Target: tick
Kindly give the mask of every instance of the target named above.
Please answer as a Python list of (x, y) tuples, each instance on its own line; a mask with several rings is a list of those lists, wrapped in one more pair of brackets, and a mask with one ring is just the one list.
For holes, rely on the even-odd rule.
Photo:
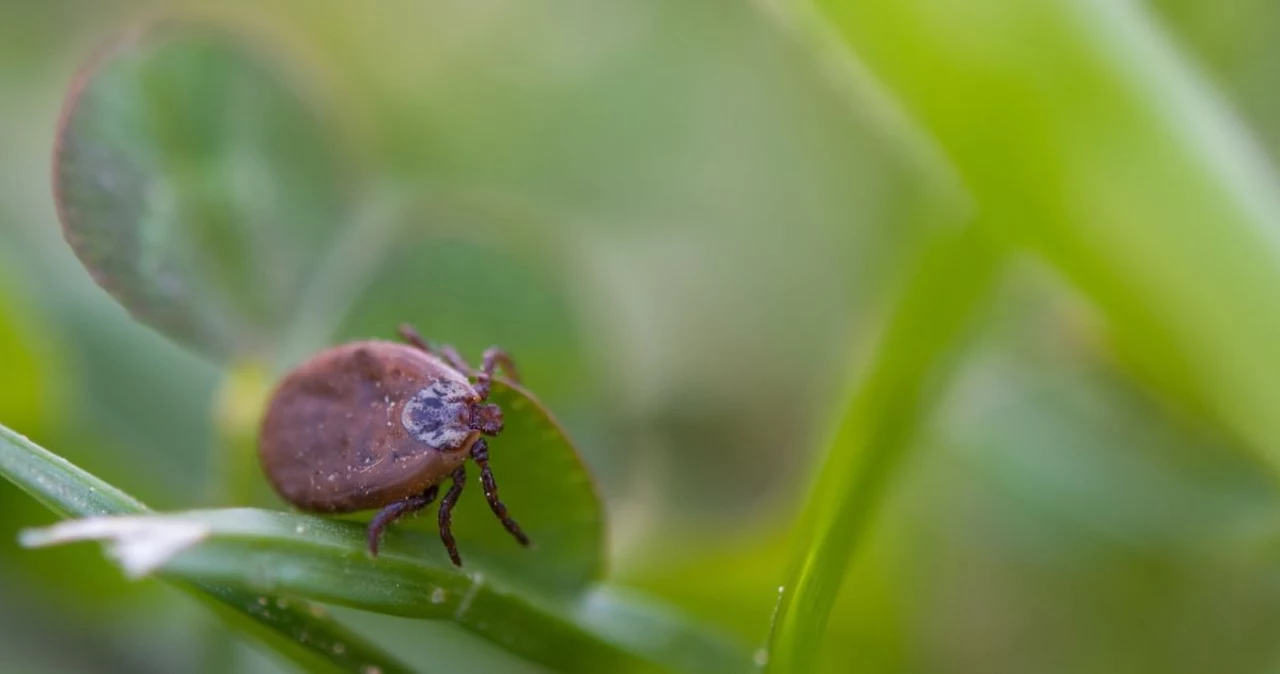
[(372, 339), (340, 345), (316, 354), (284, 377), (270, 399), (260, 432), (260, 459), (267, 477), (279, 495), (301, 511), (336, 514), (378, 509), (367, 528), (368, 551), (376, 557), (381, 534), (390, 523), (433, 504), (445, 479), (452, 481), (438, 508), (439, 533), (454, 566), (462, 564), (451, 529), (451, 515), (466, 483), (465, 459), (475, 460), (488, 504), (508, 532), (526, 547), (530, 541), (498, 497), (498, 488), (490, 467), (487, 437), (497, 436), (503, 429), (502, 409), (487, 401), (493, 375), (499, 366), (512, 382), (519, 379), (509, 355), (495, 347), (485, 350), (480, 370), (473, 370), (452, 346), (433, 348), (411, 326), (401, 325), (398, 332), (406, 344)]

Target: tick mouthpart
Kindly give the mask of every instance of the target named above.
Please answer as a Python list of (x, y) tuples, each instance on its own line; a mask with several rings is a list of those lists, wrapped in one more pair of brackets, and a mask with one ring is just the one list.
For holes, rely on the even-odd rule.
[(486, 404), (473, 407), (469, 426), (487, 435), (496, 436), (503, 430), (504, 425), (502, 412), (499, 406), (495, 404)]

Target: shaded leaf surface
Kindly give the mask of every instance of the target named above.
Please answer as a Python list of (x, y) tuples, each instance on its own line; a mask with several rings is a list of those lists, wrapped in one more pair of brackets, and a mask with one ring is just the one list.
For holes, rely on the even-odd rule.
[(95, 280), (112, 294), (136, 317), (165, 333), (214, 356), (261, 348), (282, 330), (322, 248), (343, 217), (339, 164), (320, 118), (283, 78), (229, 38), (196, 30), (159, 27), (113, 44), (81, 77), (65, 106), (55, 159), (55, 193), (66, 237)]

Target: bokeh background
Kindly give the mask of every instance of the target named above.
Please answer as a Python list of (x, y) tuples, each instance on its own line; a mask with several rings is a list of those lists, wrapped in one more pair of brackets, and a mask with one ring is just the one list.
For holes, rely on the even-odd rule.
[[(0, 420), (161, 510), (229, 504), (213, 478), (222, 470), (214, 421), (227, 384), (221, 368), (132, 321), (88, 276), (60, 236), (49, 186), (52, 141), (61, 103), (78, 65), (105, 37), (146, 17), (189, 14), (233, 26), (269, 46), (337, 121), (353, 171), (429, 187), (419, 219), (426, 244), (397, 259), (333, 337), (388, 336), (404, 320), (473, 356), (493, 342), (517, 355), (528, 383), (566, 423), (600, 481), (609, 511), (612, 576), (756, 644), (762, 642), (789, 556), (788, 533), (855, 353), (873, 338), (911, 242), (940, 221), (961, 219), (938, 204), (917, 153), (887, 128), (882, 102), (851, 93), (772, 5), (734, 0), (513, 0), (353, 3), (335, 0), (228, 2), (213, 13), (201, 3), (8, 0), (0, 12)], [(1270, 474), (1205, 416), (1168, 396), (1112, 349), (1101, 317), (1050, 269), (1020, 260), (970, 344), (960, 370), (846, 583), (821, 660), (830, 671), (962, 674), (1280, 672), (1277, 494)], [(248, 645), (224, 642), (202, 608), (154, 583), (127, 583), (93, 545), (33, 553), (16, 547), (17, 530), (51, 521), (49, 513), (8, 485), (0, 483), (0, 672), (279, 671), (276, 662)], [(1280, 8), (1269, 0), (1158, 0), (1144, 5), (1244, 123), (1267, 157), (1280, 154)], [(366, 630), (419, 647), (470, 638), (447, 627), (355, 615)], [(539, 671), (479, 646), (452, 671)]]

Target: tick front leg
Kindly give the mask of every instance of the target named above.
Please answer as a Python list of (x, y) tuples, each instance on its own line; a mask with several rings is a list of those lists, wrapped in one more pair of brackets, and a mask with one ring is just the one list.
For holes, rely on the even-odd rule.
[(490, 467), (487, 447), (487, 443), (484, 439), (480, 439), (472, 446), (471, 455), (481, 469), (481, 479), (486, 498), (491, 509), (500, 520), (506, 529), (510, 533), (524, 546), (530, 545), (530, 540), (520, 527), (516, 521), (509, 516), (507, 508), (499, 498), (496, 482)]
[(375, 558), (378, 554), (379, 542), (384, 529), (393, 522), (407, 515), (427, 507), (434, 501), (438, 493), (438, 486), (432, 486), (420, 494), (389, 505), (380, 510), (368, 525), (367, 534), (368, 545), (370, 554)]
[(480, 371), (476, 375), (476, 383), (474, 387), (482, 400), (487, 400), (490, 391), (491, 381), (496, 369), (500, 366), (508, 379), (516, 383), (520, 381), (518, 373), (510, 356), (504, 351), (496, 347), (490, 347), (484, 352)]
[(449, 490), (441, 501), (438, 517), (440, 535), (452, 562), (456, 566), (461, 567), (462, 563), (457, 549), (456, 542), (451, 531), (451, 521), (452, 511), (463, 490), (466, 480), (465, 465), (460, 465), (451, 475), (452, 484)]
[(520, 383), (520, 377), (513, 361), (509, 354), (497, 347), (490, 347), (483, 352), (481, 372), (492, 376), (498, 367), (500, 367), (508, 379), (515, 383)]

